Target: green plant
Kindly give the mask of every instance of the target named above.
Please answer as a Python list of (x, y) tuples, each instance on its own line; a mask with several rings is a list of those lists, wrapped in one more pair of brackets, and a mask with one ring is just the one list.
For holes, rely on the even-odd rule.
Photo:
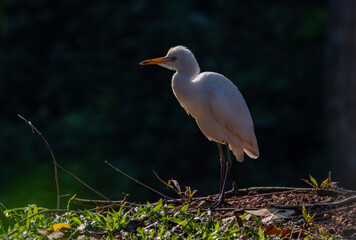
[(302, 213), (303, 217), (305, 220), (305, 225), (307, 226), (312, 225), (314, 227), (316, 232), (320, 233), (320, 227), (315, 223), (314, 218), (316, 214), (310, 215), (311, 214), (307, 211), (305, 206), (303, 205), (302, 209)]
[(307, 225), (308, 225), (313, 222), (315, 215), (315, 213), (312, 217), (307, 211), (304, 205), (303, 205), (302, 209), (302, 213), (304, 220), (305, 218), (306, 224)]
[(336, 183), (332, 182), (331, 181), (331, 172), (329, 172), (329, 175), (327, 179), (326, 179), (319, 185), (315, 179), (315, 178), (311, 176), (313, 175), (309, 175), (309, 177), (310, 181), (305, 179), (302, 179), (303, 181), (312, 187), (316, 189), (330, 189), (334, 186), (336, 186)]
[(182, 192), (179, 184), (176, 180), (172, 179), (168, 180), (168, 182), (166, 182), (160, 178), (156, 172), (154, 171), (153, 171), (156, 177), (164, 184), (169, 188), (176, 192), (180, 197), (188, 201), (189, 202), (191, 201), (194, 195), (197, 191), (198, 190), (193, 190), (193, 192), (189, 186), (185, 186), (185, 190), (186, 191)]
[(188, 200), (189, 203), (192, 199), (194, 195), (197, 191), (198, 190), (195, 190), (191, 191), (191, 188), (189, 186), (185, 186), (186, 189), (184, 193), (184, 198)]
[[(202, 239), (206, 240), (215, 239), (284, 239), (279, 234), (271, 235), (266, 233), (264, 226), (258, 218), (253, 216), (248, 220), (247, 213), (241, 216), (241, 220), (242, 224), (239, 225), (236, 217), (232, 217), (220, 220), (213, 217), (214, 213), (210, 211), (192, 210), (188, 204), (176, 207), (168, 205), (162, 199), (155, 203), (147, 203), (131, 208), (124, 204), (115, 209), (108, 209), (104, 211), (103, 208), (97, 208), (85, 210), (51, 209), (41, 208), (34, 205), (30, 205), (26, 207), (7, 210), (2, 212), (0, 224), (0, 239), (41, 239), (58, 238), (77, 239), (82, 235), (86, 239), (96, 238), (101, 239), (191, 239)], [(314, 223), (314, 216), (311, 216), (304, 207), (303, 210), (303, 216), (308, 224)], [(319, 237), (314, 239), (322, 239), (326, 236), (333, 237), (327, 234), (321, 235), (322, 231), (319, 231)], [(4, 215), (9, 222), (3, 221)], [(283, 231), (279, 228), (279, 232)]]

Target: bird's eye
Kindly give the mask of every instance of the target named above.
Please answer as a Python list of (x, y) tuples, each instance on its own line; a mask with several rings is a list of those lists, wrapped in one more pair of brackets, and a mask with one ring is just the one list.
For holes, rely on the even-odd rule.
[(177, 57), (173, 56), (172, 58), (171, 56), (171, 61), (173, 61), (177, 60)]

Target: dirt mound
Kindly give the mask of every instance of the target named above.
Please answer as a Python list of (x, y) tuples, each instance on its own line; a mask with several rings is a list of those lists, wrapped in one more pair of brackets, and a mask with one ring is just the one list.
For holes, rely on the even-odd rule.
[[(327, 236), (336, 234), (348, 239), (356, 239), (356, 191), (345, 190), (339, 188), (324, 190), (309, 188), (260, 187), (243, 189), (234, 189), (226, 193), (225, 200), (227, 204), (218, 208), (211, 209), (213, 217), (217, 220), (222, 220), (234, 217), (238, 219), (243, 216), (245, 224), (257, 225), (256, 218), (258, 218), (266, 230), (276, 227), (281, 231), (289, 228), (287, 237), (297, 238), (296, 233), (300, 233), (307, 232), (312, 235)], [(194, 198), (190, 203), (190, 210), (204, 209), (208, 209), (217, 197), (217, 195), (200, 198)], [(238, 220), (241, 224), (243, 222)]]

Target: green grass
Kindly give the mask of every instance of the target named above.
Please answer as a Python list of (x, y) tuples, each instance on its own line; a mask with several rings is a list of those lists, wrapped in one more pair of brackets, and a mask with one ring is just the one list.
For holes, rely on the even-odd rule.
[[(166, 205), (161, 200), (154, 204), (149, 203), (130, 208), (124, 205), (119, 208), (111, 209), (69, 210), (69, 201), (67, 209), (50, 209), (37, 207), (37, 205), (30, 205), (26, 207), (0, 211), (0, 239), (52, 239), (56, 238), (65, 239), (175, 239), (275, 239), (284, 239), (280, 236), (265, 234), (261, 223), (258, 218), (252, 217), (253, 221), (243, 219), (247, 214), (237, 218), (236, 216), (219, 220), (221, 221), (214, 220), (210, 211), (191, 211), (188, 204), (181, 207), (175, 207)], [(305, 239), (336, 239), (337, 237), (329, 237), (306, 235)], [(64, 223), (69, 224), (70, 228), (64, 228), (54, 231), (55, 227)]]
[(63, 223), (68, 223), (71, 228), (67, 229), (63, 228), (54, 233), (61, 233), (63, 238), (76, 239), (81, 235), (85, 239), (90, 239), (90, 237), (96, 237), (93, 239), (235, 239), (245, 236), (249, 239), (279, 239), (274, 236), (264, 236), (263, 232), (260, 227), (260, 223), (257, 218), (255, 224), (246, 224), (242, 215), (243, 226), (240, 228), (235, 217), (219, 221), (213, 220), (210, 211), (203, 212), (199, 210), (194, 212), (189, 210), (188, 205), (178, 208), (164, 204), (161, 200), (154, 204), (147, 203), (147, 204), (132, 208), (127, 208), (124, 206), (118, 209), (92, 210), (80, 210), (76, 211), (67, 209), (57, 210), (42, 208), (32, 205), (22, 208), (0, 211), (0, 239), (49, 239), (46, 235), (53, 234), (53, 230), (50, 230), (54, 224)]

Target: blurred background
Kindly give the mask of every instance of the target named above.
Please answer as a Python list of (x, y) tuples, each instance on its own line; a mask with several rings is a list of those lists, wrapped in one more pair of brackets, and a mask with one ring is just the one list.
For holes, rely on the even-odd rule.
[[(34, 0), (30, 1), (2, 0), (0, 6), (0, 200), (6, 207), (17, 207), (32, 203), (47, 207), (56, 207), (56, 193), (53, 165), (50, 153), (43, 142), (17, 114), (21, 114), (35, 125), (48, 140), (59, 164), (111, 199), (120, 201), (123, 192), (131, 194), (129, 201), (156, 201), (159, 197), (116, 172), (105, 164), (105, 159), (130, 175), (168, 195), (174, 196), (152, 173), (153, 168), (163, 180), (175, 179), (182, 185), (197, 189), (199, 197), (218, 192), (220, 166), (216, 144), (207, 140), (197, 127), (195, 121), (182, 109), (172, 93), (170, 82), (173, 72), (156, 66), (140, 66), (138, 62), (150, 58), (164, 56), (170, 47), (184, 44), (194, 53), (203, 71), (214, 71), (222, 73), (236, 84), (244, 96), (252, 114), (261, 155), (257, 160), (246, 159), (242, 164), (234, 161), (229, 183), (236, 180), (238, 188), (254, 186), (307, 186), (301, 180), (310, 174), (320, 182), (326, 178), (330, 170), (332, 174), (332, 180), (340, 182), (341, 187), (356, 189), (356, 11), (356, 2), (352, 0), (338, 1), (276, 1), (272, 3), (260, 0), (242, 1), (225, 0), (211, 1), (173, 1), (159, 0), (109, 1), (66, 0), (56, 1)], [(93, 199), (100, 198), (64, 172), (59, 171), (60, 193)], [(66, 204), (68, 197), (62, 199), (62, 206)]]

